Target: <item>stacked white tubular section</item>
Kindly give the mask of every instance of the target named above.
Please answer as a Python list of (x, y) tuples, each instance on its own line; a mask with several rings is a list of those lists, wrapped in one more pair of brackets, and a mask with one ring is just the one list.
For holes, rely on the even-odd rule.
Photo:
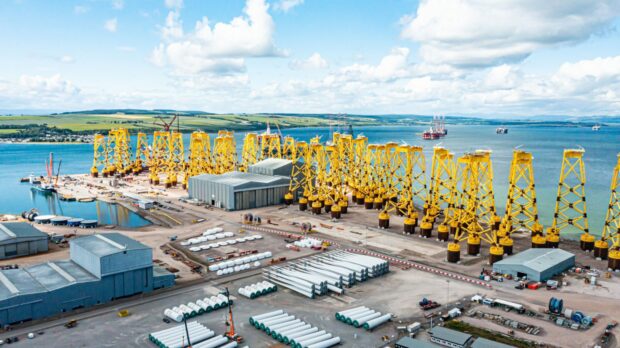
[(277, 310), (271, 312), (250, 317), (249, 320), (254, 327), (263, 331), (275, 339), (292, 347), (298, 347), (302, 348), (314, 344), (321, 344), (321, 347), (329, 347), (340, 342), (340, 338), (334, 339), (331, 334), (299, 319), (294, 316), (290, 315), (282, 310)]
[(366, 280), (386, 274), (389, 270), (389, 262), (380, 258), (337, 250), (306, 258), (300, 261), (289, 263), (283, 266), (273, 266), (263, 270), (263, 277), (271, 282), (283, 286), (310, 298), (330, 293), (343, 294), (345, 288)]
[(187, 323), (187, 331), (186, 330), (184, 325), (179, 325), (174, 327), (149, 334), (149, 340), (161, 348), (182, 348), (183, 344), (187, 345), (188, 341), (187, 336), (188, 331), (191, 342), (188, 342), (196, 348), (198, 348), (198, 343), (209, 339), (215, 335), (213, 331), (209, 329), (206, 326), (194, 321)]
[(266, 251), (266, 252), (254, 254), (238, 258), (234, 260), (230, 260), (224, 261), (214, 264), (208, 266), (208, 271), (215, 272), (219, 275), (225, 275), (241, 271), (260, 266), (260, 260), (267, 259), (272, 257), (272, 253), (270, 251)]
[(252, 284), (238, 289), (238, 293), (243, 296), (251, 299), (277, 291), (277, 286), (274, 284), (267, 281), (263, 281), (258, 283)]
[(369, 330), (382, 324), (390, 320), (393, 314), (383, 314), (377, 311), (362, 306), (335, 313), (336, 319), (343, 322), (353, 326), (357, 328), (363, 327)]
[(208, 313), (214, 310), (227, 307), (228, 305), (228, 300), (223, 294), (219, 294), (217, 295), (180, 305), (172, 308), (168, 308), (164, 310), (164, 315), (175, 322), (180, 322), (185, 318), (191, 318), (204, 313)]
[(221, 347), (222, 345), (226, 345), (228, 342), (228, 338), (223, 336), (224, 335), (218, 335), (206, 341), (197, 344), (192, 346), (192, 348), (212, 348)]
[[(190, 243), (186, 245), (194, 245), (206, 242), (200, 245), (189, 247), (188, 249), (193, 252), (198, 252), (211, 249), (218, 248), (223, 246), (232, 245), (249, 241), (258, 240), (264, 238), (260, 235), (255, 235), (237, 238), (234, 238), (213, 242), (218, 239), (218, 236), (222, 235), (226, 238), (235, 236), (232, 232), (224, 232), (224, 233), (213, 235), (194, 238), (182, 243), (186, 243), (194, 240), (194, 242), (198, 241), (197, 243)], [(207, 242), (212, 242), (210, 243), (206, 243)]]

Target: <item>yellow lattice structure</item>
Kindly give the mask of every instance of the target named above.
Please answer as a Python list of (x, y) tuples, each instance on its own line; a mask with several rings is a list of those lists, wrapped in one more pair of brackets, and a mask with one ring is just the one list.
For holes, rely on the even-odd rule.
[[(512, 250), (513, 241), (510, 236), (512, 232), (520, 228), (532, 231), (538, 231), (539, 227), (538, 214), (533, 166), (533, 157), (531, 153), (520, 150), (514, 150), (509, 173), (509, 184), (505, 210), (505, 214), (498, 232), (498, 237), (503, 247), (508, 250), (507, 254), (511, 254)], [(540, 238), (537, 233), (533, 233), (533, 238)]]
[(453, 242), (448, 245), (448, 262), (458, 262), (460, 258), (460, 241), (467, 240), (468, 247), (467, 254), (472, 255), (480, 255), (481, 241), (490, 244), (490, 262), (494, 263), (502, 258), (504, 253), (503, 249), (498, 243), (496, 234), (491, 223), (493, 222), (492, 218), (495, 207), (490, 205), (493, 201), (488, 195), (493, 193), (492, 184), (493, 174), (489, 151), (478, 151), (466, 154), (458, 159), (458, 180), (461, 184), (461, 190), (458, 205), (458, 226)]
[(280, 136), (277, 134), (261, 134), (259, 137), (260, 148), (260, 152), (259, 161), (267, 158), (282, 158), (282, 150)]
[(213, 172), (213, 166), (211, 152), (210, 138), (208, 134), (201, 131), (191, 133), (190, 140), (188, 159), (185, 173), (183, 181), (183, 187), (188, 188), (189, 179), (190, 177), (206, 173), (209, 174)]
[(282, 148), (282, 157), (286, 159), (293, 160), (296, 156), (296, 143), (294, 138), (289, 136), (285, 136), (283, 141)]
[(155, 131), (153, 137), (153, 141), (150, 166), (149, 169), (149, 181), (154, 185), (158, 185), (160, 182), (159, 174), (167, 171), (167, 167), (169, 163), (170, 143), (170, 132), (160, 131)]
[(254, 164), (258, 161), (259, 151), (259, 139), (258, 134), (254, 133), (248, 133), (245, 137), (243, 142), (241, 158), (241, 163), (239, 167), (239, 171), (245, 172), (248, 170), (249, 166)]
[(213, 154), (215, 165), (215, 173), (220, 174), (236, 170), (237, 164), (237, 159), (236, 146), (233, 132), (220, 130), (216, 138), (213, 150)]
[(367, 166), (367, 155), (368, 139), (364, 136), (359, 136), (353, 140), (353, 166), (348, 183), (352, 190), (352, 199), (362, 206), (367, 193), (368, 178), (371, 173), (367, 172), (371, 169)]
[[(455, 203), (458, 199), (458, 191), (456, 188), (456, 166), (453, 154), (445, 148), (436, 145), (433, 149), (433, 155), (431, 165), (431, 177), (430, 188), (424, 204), (424, 216), (420, 225), (420, 235), (426, 238), (431, 237), (433, 226), (437, 218), (443, 214), (443, 222), (437, 227), (438, 237), (441, 241), (448, 241), (450, 233), (455, 234), (458, 224), (458, 217), (456, 216)], [(412, 231), (414, 227), (410, 227)]]
[(585, 150), (581, 149), (566, 149), (563, 153), (563, 158), (558, 187), (553, 223), (547, 232), (547, 246), (556, 247), (559, 243), (559, 236), (564, 231), (571, 230), (575, 230), (583, 232), (580, 238), (581, 249), (591, 251), (594, 247), (595, 237), (589, 233), (587, 214), (586, 195), (585, 189), (586, 179), (583, 157)]
[(184, 146), (183, 142), (182, 133), (178, 132), (172, 132), (170, 136), (168, 161), (167, 168), (167, 174), (165, 182), (165, 187), (169, 187), (176, 186), (178, 181), (178, 177), (180, 173), (184, 173), (186, 169), (185, 154)]
[[(98, 177), (99, 173), (99, 167), (102, 167), (102, 171), (108, 166), (107, 162), (106, 149), (106, 145), (105, 136), (101, 134), (95, 134), (94, 138), (93, 149), (94, 150), (93, 155), (93, 164), (91, 168), (91, 175), (94, 177)], [(106, 174), (104, 170), (104, 176), (107, 176), (107, 172)]]
[(150, 158), (151, 156), (149, 151), (148, 144), (147, 135), (142, 132), (138, 132), (136, 139), (136, 145), (132, 172), (136, 175), (142, 172), (145, 168), (149, 167), (150, 163)]
[(610, 187), (610, 198), (603, 229), (601, 239), (595, 243), (595, 256), (602, 259), (609, 258), (608, 267), (613, 270), (620, 270), (620, 192), (618, 192), (620, 181), (620, 154), (617, 154), (617, 162), (613, 174)]
[(289, 190), (285, 196), (285, 204), (293, 204), (296, 197), (299, 199), (300, 203), (305, 203), (307, 209), (307, 198), (304, 191), (306, 187), (306, 166), (307, 162), (306, 157), (308, 154), (309, 148), (307, 143), (303, 141), (295, 142), (295, 147), (291, 149), (290, 148), (289, 157), (292, 163), (291, 178), (289, 186)]

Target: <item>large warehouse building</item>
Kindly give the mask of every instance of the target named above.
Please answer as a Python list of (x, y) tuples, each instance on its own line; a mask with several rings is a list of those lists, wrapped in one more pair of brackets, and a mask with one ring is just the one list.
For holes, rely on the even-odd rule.
[(49, 236), (27, 223), (23, 222), (12, 222), (10, 223), (0, 223), (0, 259), (6, 259), (15, 257), (31, 255), (48, 251), (48, 242)]
[(284, 195), (288, 192), (292, 165), (291, 161), (279, 159), (267, 159), (249, 167), (247, 173), (234, 171), (218, 175), (205, 174), (191, 177), (188, 184), (188, 191), (189, 197), (227, 210), (242, 210), (280, 204), (284, 203)]
[(493, 271), (504, 274), (510, 274), (516, 277), (522, 277), (527, 276), (527, 279), (538, 281), (545, 281), (567, 270), (575, 265), (575, 255), (562, 249), (540, 248), (533, 248), (524, 251), (493, 264)]
[(104, 303), (121, 298), (147, 292), (160, 288), (174, 285), (174, 275), (162, 269), (154, 268), (152, 261), (152, 248), (119, 233), (108, 233), (80, 237), (70, 241), (70, 260), (52, 261), (19, 269), (0, 270), (0, 326), (42, 318), (60, 313)]

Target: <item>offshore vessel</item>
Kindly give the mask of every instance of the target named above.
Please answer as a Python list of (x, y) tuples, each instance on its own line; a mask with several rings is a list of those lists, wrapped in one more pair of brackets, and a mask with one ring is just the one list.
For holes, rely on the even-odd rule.
[(422, 137), (425, 140), (429, 140), (438, 139), (443, 137), (447, 135), (448, 131), (445, 127), (445, 117), (439, 116), (433, 116), (431, 127), (427, 130), (423, 132)]

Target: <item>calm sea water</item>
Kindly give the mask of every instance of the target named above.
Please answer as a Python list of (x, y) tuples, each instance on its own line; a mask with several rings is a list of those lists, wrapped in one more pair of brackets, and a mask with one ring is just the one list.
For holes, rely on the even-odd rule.
[(24, 211), (34, 208), (38, 209), (41, 214), (52, 214), (98, 220), (100, 224), (113, 224), (125, 227), (138, 227), (148, 225), (149, 221), (121, 206), (98, 201), (85, 203), (60, 201), (55, 194), (51, 195), (33, 191), (29, 183), (19, 183), (19, 179), (33, 173), (37, 175), (45, 175), (45, 161), (48, 157), (50, 152), (54, 152), (56, 168), (58, 160), (62, 159), (61, 174), (87, 173), (92, 163), (92, 145), (84, 144), (77, 145), (69, 144), (58, 145), (38, 144), (0, 144), (0, 213), (9, 214), (20, 214)]
[[(534, 169), (541, 222), (546, 226), (550, 225), (552, 220), (563, 149), (581, 146), (586, 149), (585, 158), (587, 182), (586, 187), (590, 231), (595, 234), (601, 233), (609, 197), (609, 187), (617, 154), (620, 150), (620, 128), (604, 127), (596, 133), (588, 128), (544, 127), (512, 126), (507, 135), (496, 135), (494, 126), (479, 126), (449, 125), (449, 135), (443, 139), (430, 141), (421, 140), (420, 134), (426, 127), (412, 126), (359, 127), (354, 129), (355, 135), (361, 133), (368, 137), (370, 143), (403, 142), (424, 147), (429, 173), (433, 145), (440, 143), (459, 156), (466, 152), (478, 149), (491, 149), (492, 153), (496, 205), (499, 212), (503, 212), (507, 193), (508, 173), (513, 149), (517, 146), (534, 154)], [(36, 206), (41, 212), (99, 219), (103, 223), (116, 223), (127, 226), (138, 226), (149, 222), (121, 207), (100, 202), (86, 203), (62, 202), (31, 192), (28, 184), (19, 184), (18, 179), (31, 173), (43, 174), (45, 160), (49, 152), (54, 152), (56, 158), (63, 160), (61, 173), (87, 173), (92, 163), (92, 145), (40, 145), (0, 144), (0, 213), (18, 213)], [(324, 141), (330, 138), (330, 130), (327, 126), (319, 128), (287, 129), (282, 131), (283, 135), (290, 135), (299, 140), (307, 140), (319, 134)], [(244, 133), (236, 134), (239, 155)], [(189, 144), (189, 135), (185, 135), (185, 145)]]

